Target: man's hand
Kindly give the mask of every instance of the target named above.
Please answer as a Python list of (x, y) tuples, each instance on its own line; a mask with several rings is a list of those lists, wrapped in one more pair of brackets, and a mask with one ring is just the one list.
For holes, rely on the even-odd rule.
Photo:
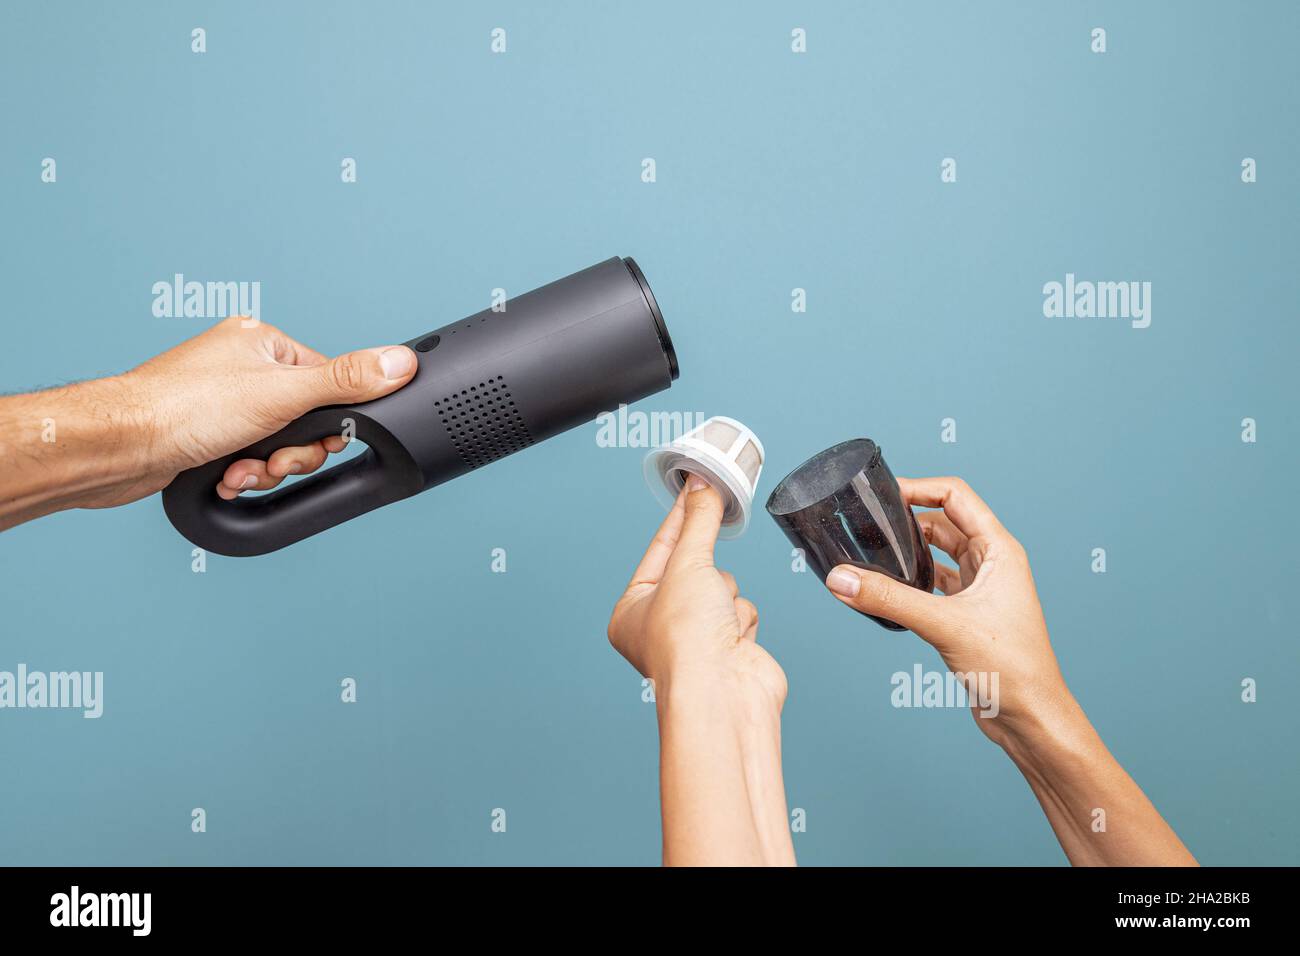
[[(0, 398), (0, 451), (8, 463), (0, 474), (0, 529), (69, 507), (106, 507), (128, 503), (161, 490), (182, 470), (225, 456), (275, 432), (317, 406), (373, 400), (406, 385), (417, 369), (415, 354), (404, 346), (373, 348), (327, 358), (268, 325), (234, 316), (123, 375), (36, 393)], [(340, 437), (276, 451), (267, 462), (242, 460), (230, 466), (217, 490), (222, 497), (235, 498), (242, 490), (275, 488), (286, 475), (312, 472), (324, 463), (327, 453), (341, 451), (345, 441)]]
[[(159, 440), (154, 443), (163, 488), (177, 472), (221, 457), (275, 432), (317, 406), (373, 400), (404, 386), (416, 371), (416, 357), (408, 347), (398, 346), (355, 351), (329, 359), (264, 323), (246, 329), (241, 318), (231, 318), (146, 363), (123, 377), (153, 411), (154, 428)], [(286, 475), (312, 472), (321, 466), (328, 452), (341, 452), (345, 443), (339, 436), (309, 445), (280, 449), (266, 462), (245, 459), (230, 465), (218, 490), (223, 497), (233, 498), (243, 489), (274, 489)]]

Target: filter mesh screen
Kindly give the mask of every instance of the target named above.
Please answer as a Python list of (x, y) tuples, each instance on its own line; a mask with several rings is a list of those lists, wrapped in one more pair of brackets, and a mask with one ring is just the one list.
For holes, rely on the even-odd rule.
[(739, 429), (726, 422), (710, 421), (705, 424), (694, 437), (713, 445), (722, 455), (726, 456), (740, 433)]
[(736, 459), (738, 465), (748, 478), (751, 487), (755, 487), (762, 462), (761, 456), (757, 447), (753, 441), (748, 441), (744, 445)]

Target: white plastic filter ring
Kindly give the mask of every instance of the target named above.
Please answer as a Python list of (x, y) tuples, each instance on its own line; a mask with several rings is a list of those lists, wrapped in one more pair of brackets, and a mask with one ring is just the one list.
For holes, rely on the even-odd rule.
[(752, 504), (765, 456), (762, 444), (752, 430), (735, 419), (715, 415), (666, 445), (651, 450), (645, 458), (643, 467), (646, 483), (666, 510), (672, 507), (690, 474), (698, 475), (710, 483), (724, 498), (724, 514), (719, 538), (734, 539), (747, 529), (752, 509)]

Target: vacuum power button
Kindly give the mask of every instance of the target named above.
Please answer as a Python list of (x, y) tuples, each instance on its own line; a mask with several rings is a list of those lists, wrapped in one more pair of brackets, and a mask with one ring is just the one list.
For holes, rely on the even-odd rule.
[(440, 341), (440, 337), (435, 334), (422, 340), (415, 345), (415, 350), (421, 352), (427, 352), (437, 347)]

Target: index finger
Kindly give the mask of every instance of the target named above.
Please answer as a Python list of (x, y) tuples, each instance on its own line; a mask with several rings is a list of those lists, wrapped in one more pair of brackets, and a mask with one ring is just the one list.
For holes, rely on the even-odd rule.
[(904, 501), (914, 505), (941, 508), (959, 530), (968, 537), (989, 536), (1003, 533), (1003, 528), (991, 509), (970, 487), (964, 480), (954, 477), (933, 477), (919, 479), (897, 478)]
[(327, 357), (271, 326), (262, 325), (265, 334), (270, 335), (269, 342), (275, 362), (296, 366), (315, 366), (324, 364), (328, 361)]

